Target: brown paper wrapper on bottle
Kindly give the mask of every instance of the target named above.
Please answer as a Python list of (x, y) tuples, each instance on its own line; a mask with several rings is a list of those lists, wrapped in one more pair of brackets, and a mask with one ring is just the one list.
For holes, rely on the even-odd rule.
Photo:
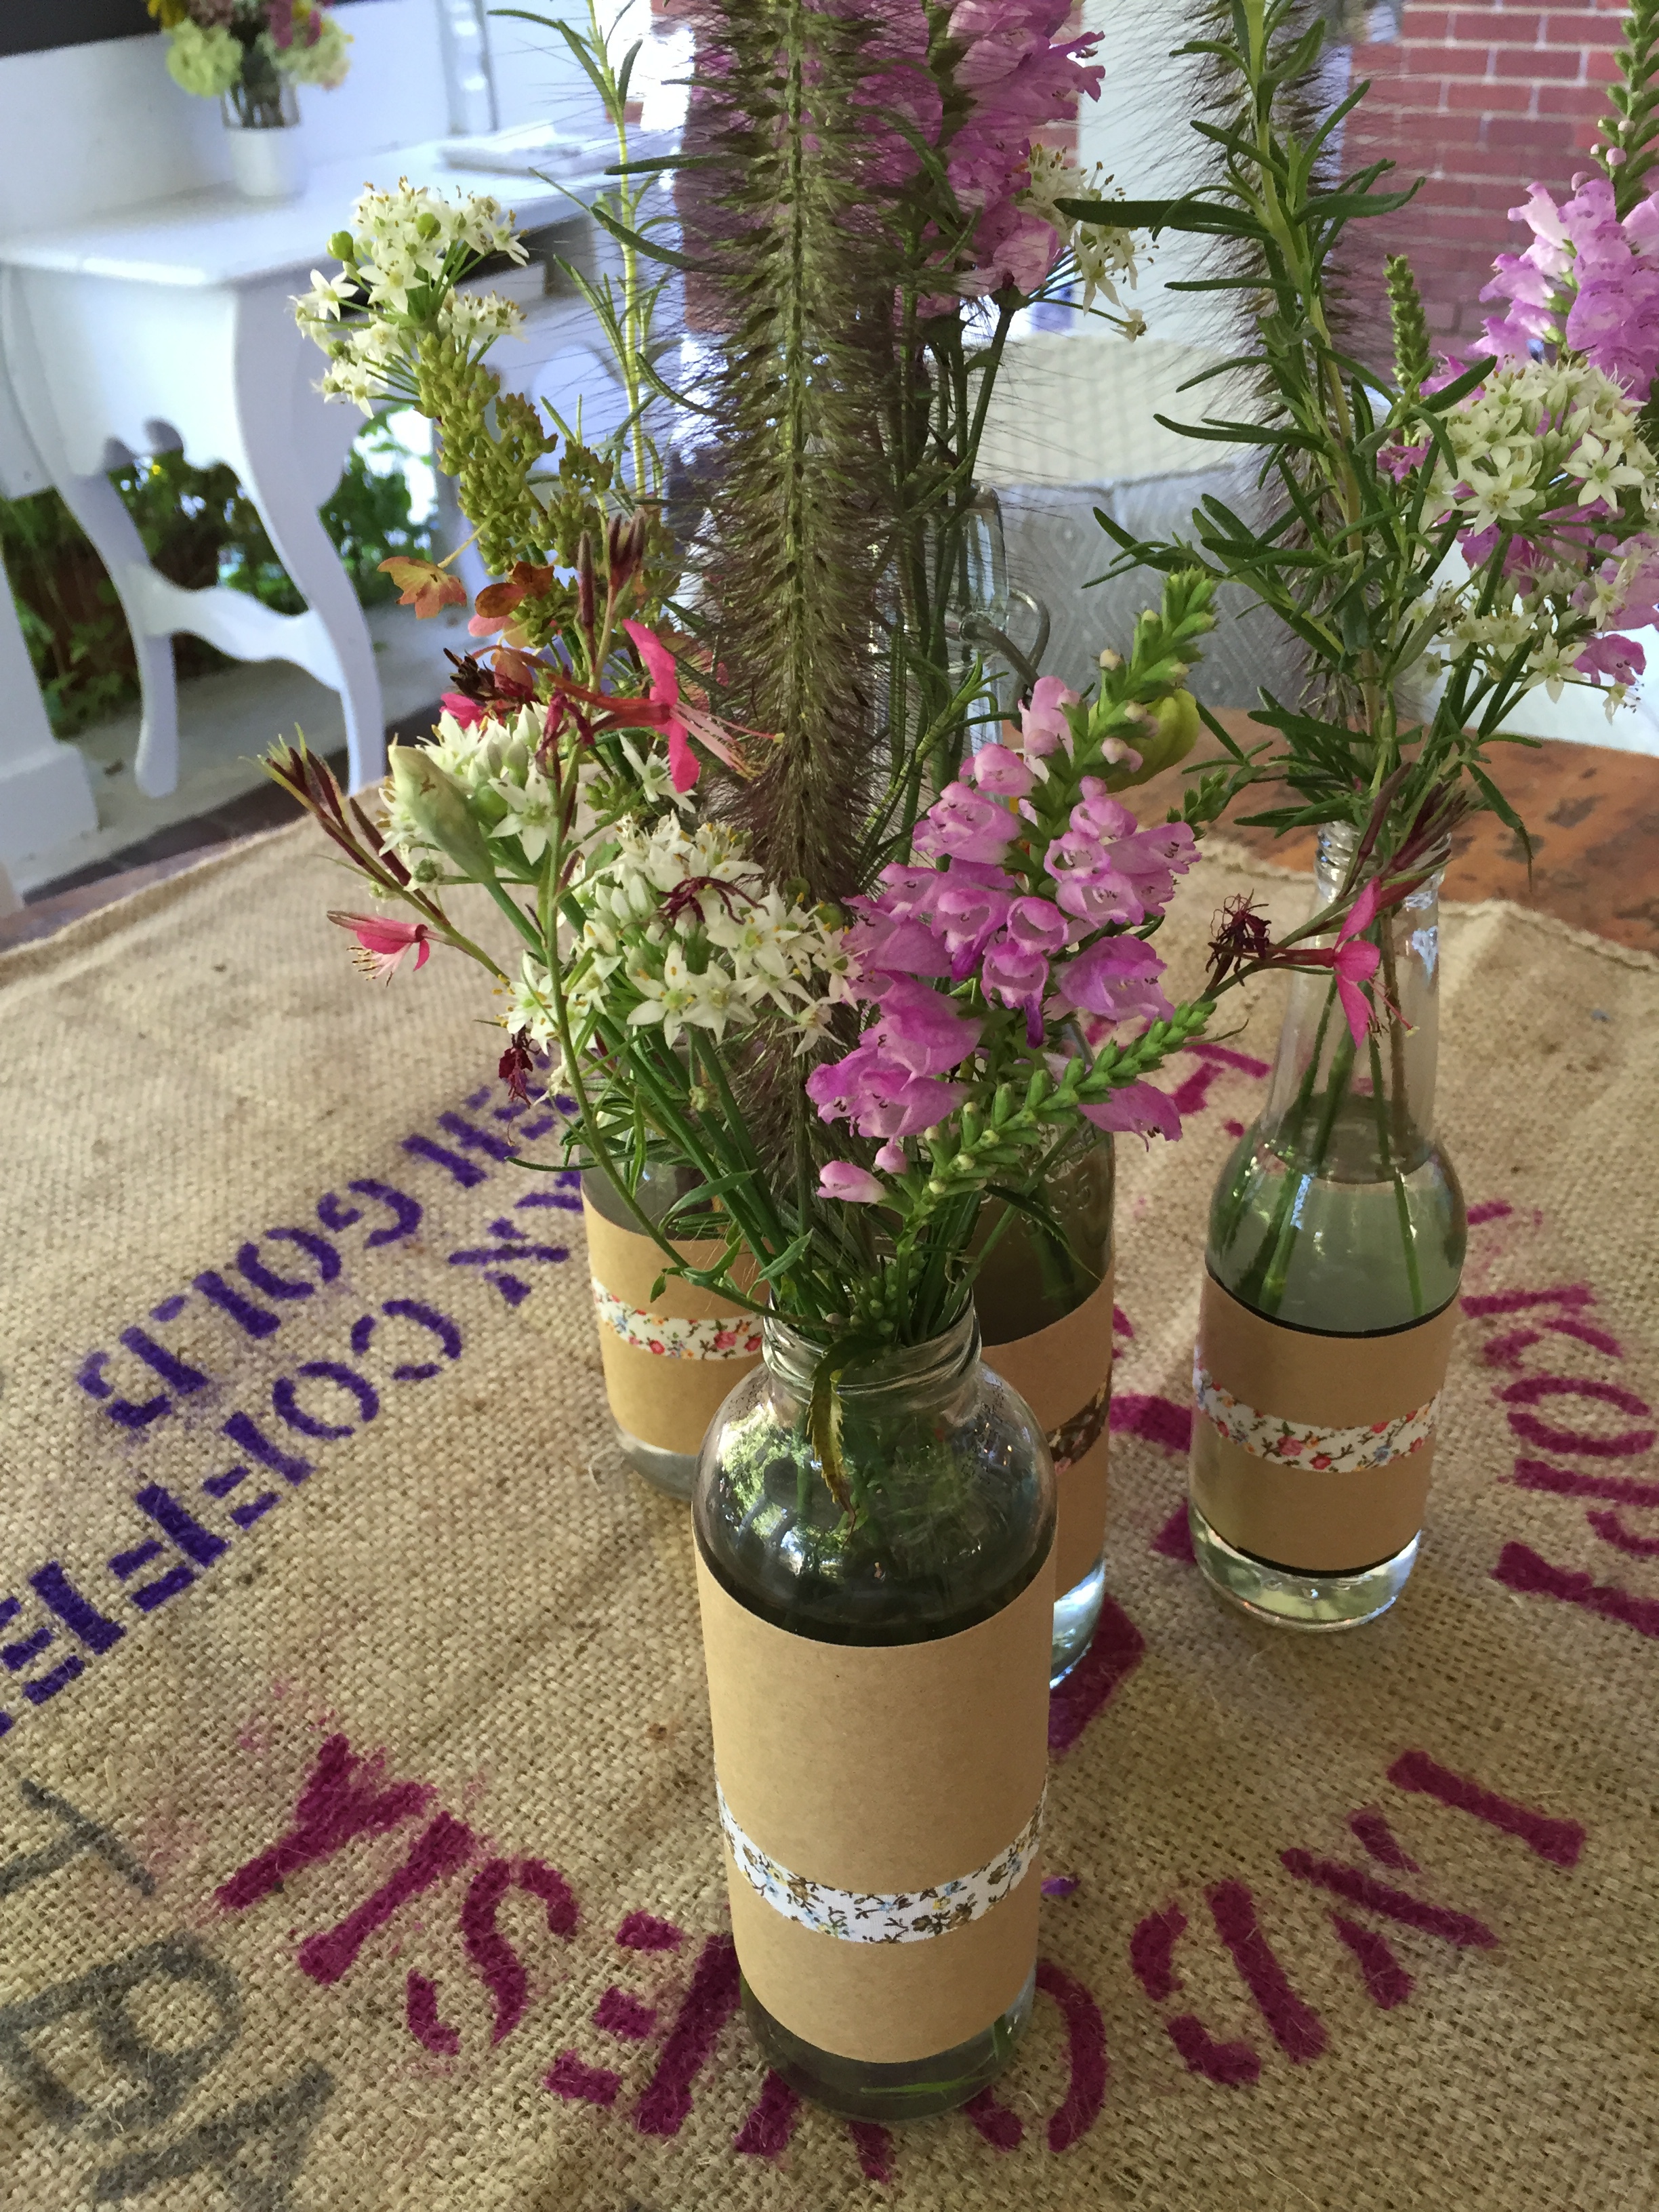
[[(1189, 1469), (1191, 1496), (1206, 1521), (1228, 1544), (1270, 1563), (1309, 1573), (1352, 1573), (1372, 1566), (1398, 1553), (1422, 1528), (1434, 1454), (1434, 1438), (1381, 1467), (1345, 1473), (1285, 1465), (1259, 1457), (1223, 1434), (1195, 1408)], [(1287, 1327), (1247, 1309), (1206, 1273), (1202, 1291), (1198, 1338), (1200, 1358), (1216, 1385), (1258, 1413), (1318, 1427), (1352, 1428), (1407, 1416), (1434, 1398), (1444, 1382), (1456, 1315), (1455, 1300), (1426, 1321), (1400, 1330), (1364, 1337)]]
[[(714, 1416), (730, 1392), (759, 1364), (759, 1355), (718, 1358), (659, 1356), (626, 1341), (600, 1319), (599, 1334), (607, 1394), (614, 1419), (623, 1432), (659, 1449), (694, 1456)], [(682, 1279), (670, 1278), (654, 1299), (652, 1290), (666, 1263), (659, 1247), (645, 1234), (619, 1227), (598, 1213), (584, 1194), (583, 1208), (591, 1273), (614, 1297), (635, 1309), (665, 1317), (699, 1320), (739, 1316), (741, 1310)], [(678, 1243), (675, 1248), (691, 1266), (711, 1266), (726, 1248), (720, 1241)]]
[(1087, 1299), (1063, 1319), (1027, 1336), (983, 1348), (985, 1364), (1024, 1397), (1044, 1431), (1055, 1464), (1057, 1514), (1055, 1590), (1064, 1595), (1089, 1573), (1103, 1553), (1108, 1508), (1110, 1395), (1114, 1318), (1113, 1270), (1109, 1266), (1103, 1281)]
[[(847, 1646), (790, 1634), (757, 1618), (723, 1589), (698, 1554), (697, 1575), (717, 1774), (734, 1822), (767, 1855), (800, 1877), (849, 1891), (897, 1895), (986, 1868), (1020, 1834), (1038, 1804), (1046, 1781), (1048, 1685), (1054, 1591), (1052, 1551), (1036, 1577), (1002, 1613), (952, 1637), (901, 1646)], [(983, 1917), (939, 1936), (894, 1944), (852, 1942), (787, 1919), (756, 1893), (724, 1846), (733, 1932), (742, 1971), (758, 2000), (785, 2028), (813, 2046), (858, 2061), (893, 2064), (936, 2056), (981, 2033), (1015, 2001), (1034, 1966), (1041, 1887), (1039, 1863)]]

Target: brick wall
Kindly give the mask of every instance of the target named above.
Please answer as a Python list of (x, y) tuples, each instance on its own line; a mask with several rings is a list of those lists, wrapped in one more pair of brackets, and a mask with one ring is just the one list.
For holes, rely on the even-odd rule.
[(1368, 353), (1381, 364), (1388, 361), (1386, 307), (1380, 305), (1383, 255), (1404, 252), (1413, 262), (1433, 331), (1453, 350), (1480, 337), (1483, 318), (1495, 310), (1478, 301), (1496, 252), (1524, 246), (1531, 234), (1506, 218), (1534, 179), (1560, 193), (1583, 167), (1613, 76), (1620, 10), (1612, 4), (1589, 4), (1570, 10), (1511, 4), (1422, 5), (1407, 0), (1395, 42), (1356, 46), (1352, 52), (1352, 80), (1371, 79), (1371, 92), (1348, 122), (1342, 167), (1350, 173), (1385, 155), (1395, 162), (1401, 185), (1420, 173), (1427, 180), (1410, 205), (1394, 216), (1365, 222), (1351, 230), (1352, 299)]

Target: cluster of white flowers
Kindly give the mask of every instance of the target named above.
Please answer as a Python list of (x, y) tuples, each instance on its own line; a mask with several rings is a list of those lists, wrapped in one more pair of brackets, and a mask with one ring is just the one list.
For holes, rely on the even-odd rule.
[[(367, 414), (400, 390), (396, 371), (410, 360), (418, 335), (410, 298), (445, 287), (433, 312), (417, 319), (421, 331), (433, 328), (477, 353), (522, 328), (522, 310), (502, 295), (458, 291), (450, 278), (468, 257), (501, 252), (522, 264), (528, 252), (514, 230), (513, 216), (490, 195), (464, 194), (453, 200), (403, 180), (394, 192), (370, 189), (359, 198), (353, 212), (350, 254), (333, 278), (313, 270), (311, 290), (293, 302), (300, 327), (330, 355), (330, 367), (319, 386), (325, 397), (349, 398)], [(353, 319), (340, 328), (343, 313)]]
[[(671, 815), (646, 829), (629, 821), (608, 840), (574, 892), (586, 919), (565, 974), (566, 1002), (579, 1018), (603, 1002), (635, 1027), (658, 1024), (671, 1047), (688, 1026), (708, 1030), (716, 1037), (752, 1025), (768, 1006), (808, 1037), (822, 1032), (830, 1006), (848, 996), (847, 959), (839, 930), (767, 886), (758, 865), (745, 857), (740, 836), (722, 823), (705, 823), (690, 830)], [(526, 957), (507, 1019), (508, 1029), (526, 1028), (538, 1044), (549, 1042), (552, 1028), (546, 973)]]
[[(465, 724), (447, 709), (441, 714), (427, 756), (459, 790), (486, 836), (518, 839), (526, 863), (535, 867), (545, 854), (556, 822), (556, 793), (538, 759), (544, 735), (544, 709), (526, 704), (505, 720), (492, 716)], [(381, 834), (418, 883), (436, 882), (445, 872), (445, 865), (389, 780), (382, 787)], [(625, 803), (690, 807), (690, 796), (675, 792), (665, 750), (622, 736), (619, 740), (637, 799)], [(579, 769), (579, 783), (585, 793), (608, 779), (601, 764), (588, 760)], [(589, 834), (579, 813), (577, 835)]]
[[(1121, 278), (1133, 289), (1137, 277), (1133, 237), (1128, 230), (1110, 224), (1075, 222), (1056, 205), (1060, 199), (1108, 198), (1113, 180), (1100, 164), (1083, 172), (1065, 152), (1038, 143), (1032, 146), (1026, 163), (1030, 184), (1021, 197), (1022, 204), (1054, 228), (1074, 258), (1085, 287), (1083, 305), (1086, 312), (1100, 292), (1116, 307), (1122, 307), (1115, 283)], [(1133, 338), (1145, 332), (1145, 318), (1132, 310), (1124, 323), (1125, 335)]]
[(1623, 487), (1638, 487), (1644, 512), (1659, 509), (1659, 465), (1640, 437), (1637, 413), (1620, 385), (1588, 364), (1530, 362), (1503, 368), (1490, 378), (1477, 398), (1449, 411), (1444, 419), (1455, 463), (1437, 456), (1429, 489), (1431, 511), (1449, 510), (1475, 532), (1499, 524), (1522, 530), (1566, 505), (1587, 508), (1603, 500), (1615, 506)]

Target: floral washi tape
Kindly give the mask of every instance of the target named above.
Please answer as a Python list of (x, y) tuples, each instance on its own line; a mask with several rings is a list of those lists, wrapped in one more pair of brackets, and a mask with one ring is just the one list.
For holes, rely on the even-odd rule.
[(1079, 1412), (1048, 1435), (1046, 1439), (1057, 1479), (1066, 1473), (1091, 1449), (1107, 1428), (1109, 1414), (1110, 1382), (1102, 1387)]
[(1196, 1406), (1222, 1436), (1258, 1458), (1275, 1463), (1341, 1474), (1377, 1468), (1419, 1449), (1432, 1438), (1437, 1415), (1439, 1393), (1423, 1406), (1393, 1419), (1348, 1427), (1320, 1427), (1258, 1412), (1217, 1386), (1195, 1352), (1193, 1387)]
[(595, 1278), (591, 1279), (599, 1321), (629, 1345), (657, 1356), (675, 1358), (722, 1359), (759, 1356), (763, 1346), (759, 1317), (742, 1315), (694, 1319), (656, 1314), (634, 1308), (616, 1297)]
[(753, 1889), (778, 1912), (814, 1931), (855, 1942), (886, 1944), (927, 1940), (983, 1917), (1018, 1887), (1036, 1856), (1046, 1791), (1017, 1838), (990, 1863), (971, 1874), (932, 1887), (893, 1894), (853, 1893), (797, 1875), (761, 1850), (737, 1824), (717, 1783), (718, 1816), (738, 1869)]

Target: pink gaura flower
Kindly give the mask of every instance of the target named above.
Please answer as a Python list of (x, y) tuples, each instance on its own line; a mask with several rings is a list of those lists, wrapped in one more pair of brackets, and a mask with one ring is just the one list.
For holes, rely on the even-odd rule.
[(690, 744), (689, 731), (680, 708), (678, 667), (673, 654), (645, 625), (629, 618), (622, 625), (633, 642), (650, 679), (649, 702), (660, 711), (657, 726), (662, 727), (667, 738), (671, 779), (675, 791), (683, 793), (694, 787), (701, 769)]
[(1380, 963), (1380, 949), (1363, 939), (1363, 933), (1376, 921), (1382, 879), (1373, 877), (1340, 926), (1336, 945), (1328, 947), (1296, 946), (1285, 957), (1286, 965), (1329, 968), (1334, 971), (1338, 994), (1356, 1047), (1363, 1043), (1370, 1026), (1371, 1008), (1362, 987), (1373, 980)]
[(409, 922), (393, 917), (331, 910), (328, 919), (352, 932), (357, 940), (356, 964), (368, 975), (388, 983), (410, 951), (415, 951), (415, 968), (419, 970), (431, 955), (432, 930), (425, 921)]

